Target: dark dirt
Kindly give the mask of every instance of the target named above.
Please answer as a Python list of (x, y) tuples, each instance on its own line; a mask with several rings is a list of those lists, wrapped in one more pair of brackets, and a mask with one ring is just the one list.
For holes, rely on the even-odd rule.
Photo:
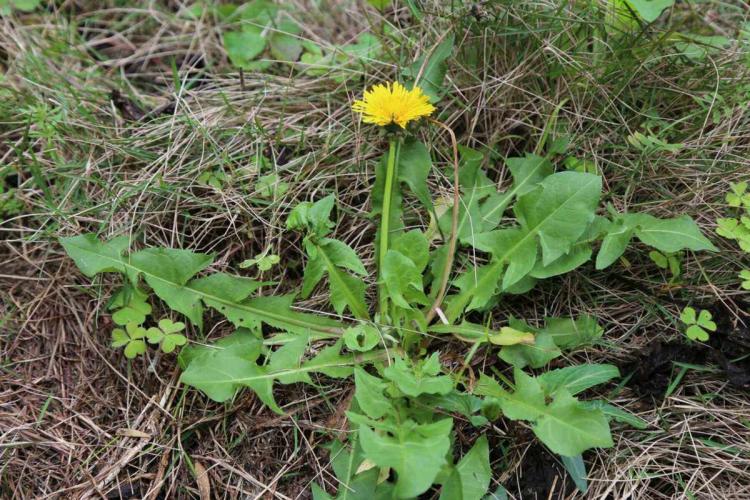
[(575, 490), (575, 486), (564, 468), (555, 457), (539, 444), (535, 442), (525, 452), (519, 467), (507, 483), (507, 491), (517, 498), (528, 500), (569, 497)]
[(723, 371), (722, 375), (733, 387), (750, 388), (750, 328), (736, 321), (735, 316), (722, 305), (713, 305), (700, 308), (710, 310), (717, 325), (717, 331), (712, 333), (707, 343), (688, 343), (684, 341), (656, 342), (644, 349), (637, 358), (623, 367), (623, 374), (633, 374), (627, 384), (642, 396), (663, 397), (673, 377), (673, 363), (677, 362), (701, 365), (716, 365)]

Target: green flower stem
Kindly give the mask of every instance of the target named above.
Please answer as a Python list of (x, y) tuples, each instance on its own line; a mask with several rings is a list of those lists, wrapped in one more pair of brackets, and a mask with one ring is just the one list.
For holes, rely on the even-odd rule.
[(396, 173), (396, 158), (397, 140), (393, 137), (389, 143), (389, 150), (386, 171), (381, 218), (380, 236), (379, 245), (379, 311), (384, 314), (387, 310), (387, 295), (383, 278), (383, 272), (386, 254), (389, 247), (389, 231), (390, 213), (392, 198), (393, 183)]

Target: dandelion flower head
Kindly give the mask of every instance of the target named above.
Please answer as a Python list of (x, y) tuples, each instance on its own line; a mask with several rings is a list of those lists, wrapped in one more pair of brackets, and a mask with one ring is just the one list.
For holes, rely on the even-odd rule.
[(405, 129), (409, 122), (434, 113), (435, 107), (429, 103), (429, 98), (425, 95), (420, 87), (414, 86), (411, 90), (407, 90), (400, 82), (392, 82), (394, 83), (378, 84), (365, 92), (362, 100), (356, 100), (351, 108), (362, 115), (363, 122), (384, 126), (394, 123)]

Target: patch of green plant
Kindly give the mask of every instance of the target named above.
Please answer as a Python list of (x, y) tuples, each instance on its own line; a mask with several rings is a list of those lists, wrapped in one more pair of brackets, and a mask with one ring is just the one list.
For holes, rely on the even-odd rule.
[(681, 313), (680, 319), (687, 327), (685, 334), (689, 339), (704, 342), (709, 340), (709, 332), (715, 332), (717, 328), (716, 323), (712, 320), (712, 316), (710, 312), (706, 310), (701, 310), (698, 314), (693, 307), (685, 307)]
[[(725, 197), (727, 204), (737, 211), (735, 218), (721, 218), (717, 219), (717, 234), (725, 238), (736, 241), (743, 252), (750, 254), (750, 192), (748, 192), (748, 182), (730, 183), (730, 191)], [(750, 290), (750, 269), (744, 269), (739, 272), (740, 285), (743, 289)]]
[(14, 9), (22, 12), (31, 12), (41, 5), (41, 0), (0, 0), (0, 15), (6, 16), (11, 14)]
[[(372, 270), (353, 248), (333, 234), (339, 217), (334, 194), (298, 204), (287, 214), (286, 229), (302, 234), (305, 263), (301, 289), (284, 296), (261, 295), (265, 283), (220, 271), (207, 272), (216, 256), (183, 249), (153, 248), (130, 251), (131, 242), (124, 236), (101, 241), (93, 233), (61, 238), (63, 247), (86, 277), (108, 272), (121, 276), (124, 283), (109, 305), (116, 323), (124, 327), (113, 330), (113, 343), (130, 358), (147, 353), (149, 343), (168, 353), (185, 343), (178, 356), (182, 383), (198, 389), (217, 402), (230, 401), (239, 390), (250, 389), (272, 412), (285, 413), (274, 394), (275, 386), (298, 383), (317, 385), (320, 377), (352, 380), (355, 394), (346, 414), (351, 431), (345, 442), (333, 441), (330, 445), (332, 468), (340, 484), (334, 498), (415, 498), (433, 489), (443, 499), (483, 499), (492, 478), (487, 438), (478, 438), (464, 454), (458, 453), (455, 415), (481, 429), (500, 418), (530, 427), (539, 440), (565, 460), (581, 484), (586, 470), (580, 454), (591, 448), (613, 446), (609, 423), (615, 419), (642, 428), (643, 422), (603, 400), (584, 400), (581, 393), (620, 376), (616, 366), (589, 363), (546, 370), (550, 362), (573, 350), (597, 343), (605, 331), (593, 317), (549, 318), (535, 325), (518, 318), (494, 319), (492, 310), (509, 294), (527, 294), (541, 280), (568, 273), (594, 260), (597, 270), (616, 263), (634, 238), (665, 257), (682, 251), (717, 250), (688, 216), (662, 220), (649, 214), (601, 211), (602, 177), (589, 168), (557, 169), (550, 159), (532, 153), (504, 160), (513, 182), (502, 192), (483, 169), (485, 154), (463, 146), (455, 163), (457, 201), (438, 217), (427, 180), (436, 167), (429, 149), (412, 134), (413, 126), (404, 119), (403, 128), (385, 123), (388, 150), (376, 165), (371, 217), (377, 221)], [(207, 306), (237, 327), (233, 334), (218, 340), (190, 343), (183, 323), (162, 319), (156, 327), (144, 327), (156, 297), (201, 333)], [(438, 50), (420, 64), (424, 71), (407, 70), (413, 98), (436, 101), (443, 95), (445, 50)], [(294, 308), (295, 297), (309, 298), (317, 289), (337, 316), (299, 312)], [(435, 219), (433, 228), (413, 224), (407, 205)], [(448, 351), (465, 353), (458, 366), (449, 367), (440, 356)], [(496, 361), (479, 367), (471, 361), (480, 348)], [(333, 498), (330, 492), (315, 484), (314, 498)], [(265, 254), (242, 266), (265, 263)], [(421, 97), (420, 84), (432, 90)], [(403, 203), (412, 196), (417, 205)]]

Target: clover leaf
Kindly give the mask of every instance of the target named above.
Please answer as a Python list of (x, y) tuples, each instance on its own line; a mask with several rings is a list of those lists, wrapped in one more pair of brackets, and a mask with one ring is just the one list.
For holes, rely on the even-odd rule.
[(750, 208), (750, 192), (747, 192), (748, 186), (747, 182), (744, 181), (730, 184), (731, 192), (726, 195), (726, 202), (732, 207), (738, 207), (743, 206)]
[(267, 271), (280, 262), (280, 257), (275, 254), (268, 254), (265, 252), (254, 257), (255, 258), (245, 260), (241, 263), (239, 265), (240, 268), (248, 268), (252, 266), (256, 266), (260, 271)]
[(124, 352), (125, 356), (129, 359), (133, 359), (139, 355), (146, 353), (146, 344), (143, 339), (147, 334), (146, 329), (134, 322), (130, 322), (126, 325), (124, 330), (120, 328), (115, 328), (112, 332), (112, 341), (111, 345), (116, 348), (125, 347)]
[(716, 322), (712, 321), (712, 316), (710, 312), (706, 310), (702, 310), (697, 314), (695, 309), (691, 307), (685, 307), (680, 316), (681, 321), (688, 326), (685, 334), (689, 339), (704, 342), (709, 339), (709, 335), (708, 331), (715, 332), (717, 328)]
[(745, 269), (747, 270), (742, 270), (739, 274), (739, 278), (742, 280), (741, 285), (742, 288), (746, 290), (750, 290), (750, 269)]
[(181, 346), (187, 343), (186, 337), (178, 332), (184, 330), (185, 324), (181, 322), (173, 322), (169, 319), (163, 319), (158, 322), (158, 327), (153, 327), (149, 328), (146, 334), (149, 342), (153, 344), (161, 344), (161, 350), (165, 353), (171, 353), (177, 346)]
[(131, 323), (138, 325), (142, 324), (151, 312), (152, 308), (148, 301), (148, 294), (135, 287), (126, 286), (121, 289), (113, 299), (110, 305), (110, 309), (117, 309), (112, 315), (113, 322), (120, 326), (125, 326)]

